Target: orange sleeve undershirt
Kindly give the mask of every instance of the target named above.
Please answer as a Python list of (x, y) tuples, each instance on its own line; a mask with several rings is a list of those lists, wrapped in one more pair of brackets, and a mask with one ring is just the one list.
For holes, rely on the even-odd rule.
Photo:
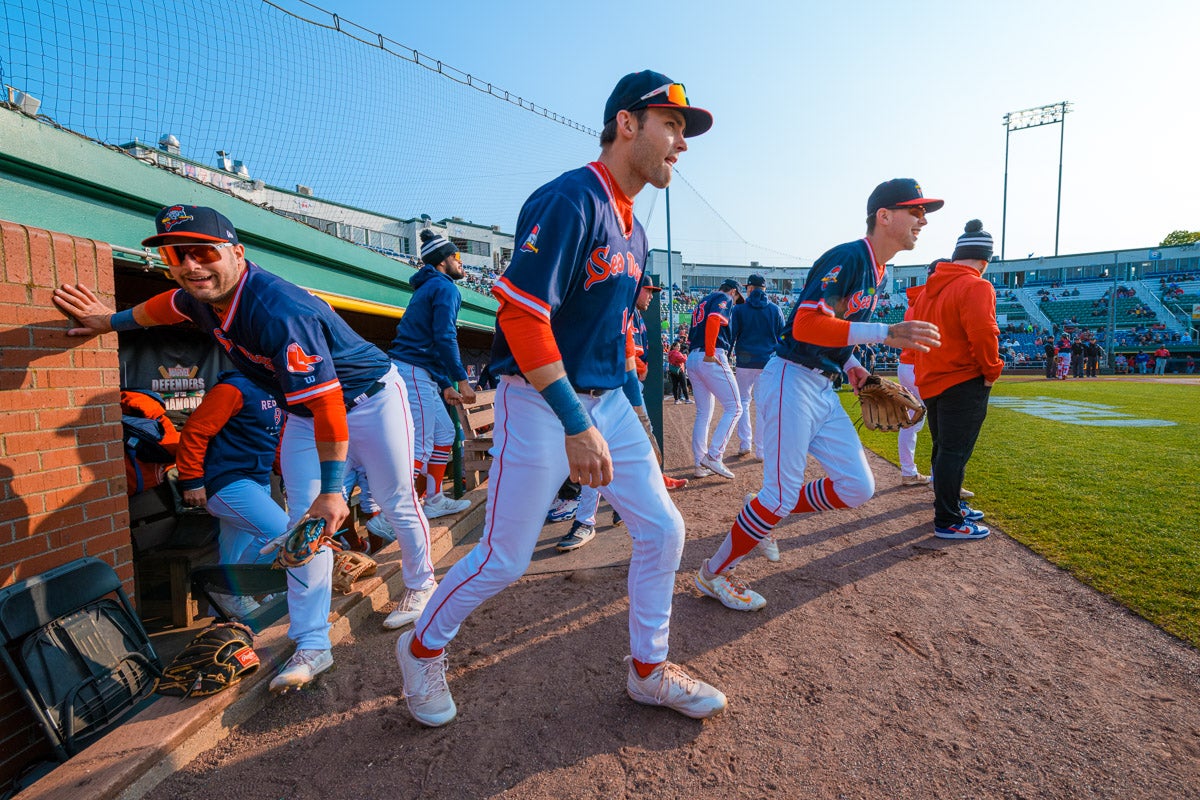
[(562, 360), (560, 351), (556, 344), (548, 318), (534, 313), (515, 303), (508, 303), (501, 299), (496, 321), (503, 331), (507, 343), (521, 371), (526, 374), (538, 368)]
[(792, 325), (792, 335), (793, 339), (824, 347), (842, 347), (848, 345), (851, 322), (824, 313), (816, 309), (802, 308), (797, 310)]
[(632, 322), (626, 329), (625, 347), (624, 354), (627, 363), (631, 359), (635, 359), (637, 355), (637, 349), (634, 340), (634, 334)]
[(314, 437), (316, 442), (349, 442), (348, 429), (345, 403), (341, 392), (329, 392), (313, 398), (302, 404), (312, 412), (314, 423)]
[(728, 323), (718, 316), (710, 315), (707, 319), (705, 325), (705, 340), (704, 345), (705, 353), (705, 357), (711, 357), (715, 356), (716, 344), (719, 334), (720, 328)]
[(171, 290), (154, 296), (145, 302), (144, 310), (155, 325), (162, 325), (175, 324), (188, 319), (175, 309), (172, 300), (176, 290)]
[(243, 396), (239, 389), (229, 384), (221, 383), (208, 391), (200, 405), (191, 413), (181, 433), (176, 463), (181, 479), (202, 479), (204, 475), (204, 462), (209, 442), (243, 406)]

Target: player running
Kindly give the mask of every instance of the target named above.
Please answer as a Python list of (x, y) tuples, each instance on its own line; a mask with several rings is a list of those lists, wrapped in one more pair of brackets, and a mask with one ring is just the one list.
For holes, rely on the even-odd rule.
[[(912, 250), (926, 221), (926, 213), (942, 208), (944, 201), (922, 197), (921, 187), (912, 179), (894, 179), (876, 186), (869, 199), (866, 237), (832, 248), (816, 261), (786, 325), (775, 358), (768, 362), (759, 381), (764, 470), (763, 490), (748, 498), (731, 530), (714, 555), (700, 566), (694, 581), (702, 593), (737, 611), (755, 611), (765, 606), (766, 599), (731, 574), (740, 561), (766, 539), (788, 513), (804, 513), (860, 506), (873, 496), (875, 482), (858, 435), (836, 395), (844, 373), (856, 391), (870, 374), (852, 355), (854, 345), (879, 342), (898, 348), (910, 347), (923, 352), (940, 344), (936, 325), (914, 320), (889, 325), (870, 322), (889, 259), (902, 250)], [(811, 451), (829, 477), (804, 482), (807, 457)]]
[(621, 78), (607, 102), (599, 160), (566, 173), (535, 191), (522, 208), (517, 225), (517, 252), (492, 291), (500, 302), (491, 365), (500, 380), (495, 399), (494, 455), (488, 478), (487, 514), (480, 543), (450, 569), (413, 630), (401, 636), (396, 646), (408, 709), (416, 720), (431, 727), (446, 724), (457, 715), (447, 682), (445, 648), (474, 609), (521, 576), (527, 569), (547, 512), (565, 476), (605, 491), (606, 498), (624, 518), (634, 546), (628, 576), (630, 647), (627, 692), (636, 702), (669, 707), (694, 718), (710, 717), (726, 707), (725, 695), (666, 660), (674, 579), (684, 541), (684, 522), (666, 492), (657, 460), (632, 407), (642, 404), (627, 328), (648, 250), (645, 232), (633, 215), (633, 198), (646, 183), (665, 188), (687, 137), (703, 134), (711, 125), (712, 115), (689, 104), (682, 85), (661, 74), (645, 70)]
[[(729, 438), (742, 413), (737, 383), (729, 359), (732, 342), (730, 323), (732, 306), (743, 301), (740, 284), (734, 279), (726, 279), (717, 290), (703, 299), (693, 312), (688, 338), (689, 350), (687, 369), (691, 378), (696, 407), (696, 416), (693, 427), (692, 446), (696, 477), (704, 477), (714, 473), (731, 480), (735, 474), (723, 464), (723, 455)], [(709, 432), (714, 400), (722, 406), (722, 414), (709, 442)]]
[[(289, 507), (289, 528), (304, 518), (324, 518), (327, 531), (337, 531), (350, 514), (342, 489), (347, 458), (363, 466), (383, 515), (399, 535), (406, 592), (401, 602), (415, 619), (436, 584), (429, 549), (429, 528), (412, 485), (412, 422), (403, 384), (385, 353), (356, 334), (325, 301), (250, 262), (231, 222), (212, 208), (174, 204), (156, 214), (156, 235), (143, 240), (143, 246), (157, 248), (178, 288), (115, 314), (84, 285), (63, 285), (54, 292), (54, 303), (80, 323), (67, 335), (84, 336), (192, 321), (213, 338), (240, 372), (271, 395), (288, 414), (279, 456)], [(296, 642), (296, 652), (270, 684), (272, 692), (298, 688), (332, 666), (329, 618), (333, 553), (325, 546), (307, 564), (288, 570), (289, 637)]]

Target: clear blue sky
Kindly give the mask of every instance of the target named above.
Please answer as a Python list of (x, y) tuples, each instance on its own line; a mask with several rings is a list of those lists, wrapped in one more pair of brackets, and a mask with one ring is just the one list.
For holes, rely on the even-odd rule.
[[(693, 102), (714, 112), (716, 123), (681, 159), (682, 174), (744, 238), (756, 244), (812, 259), (832, 245), (862, 235), (866, 196), (878, 181), (897, 176), (916, 177), (928, 193), (948, 201), (931, 219), (915, 251), (897, 256), (898, 263), (921, 263), (949, 254), (965, 221), (976, 216), (1000, 240), (1006, 113), (1064, 100), (1074, 103), (1066, 121), (1059, 251), (1065, 253), (1152, 246), (1173, 229), (1200, 230), (1199, 168), (1194, 146), (1200, 133), (1200, 106), (1194, 90), (1200, 27), (1200, 4), (1193, 0), (1126, 2), (1107, 0), (1007, 0), (1003, 2), (716, 2), (660, 3), (643, 0), (611, 0), (601, 4), (532, 0), (499, 3), (467, 0), (444, 5), (388, 4), (366, 0), (321, 0), (320, 7), (598, 129), (603, 104), (618, 76), (650, 67), (686, 84)], [(1059, 126), (1017, 132), (1011, 136), (1006, 256), (1053, 254)]]

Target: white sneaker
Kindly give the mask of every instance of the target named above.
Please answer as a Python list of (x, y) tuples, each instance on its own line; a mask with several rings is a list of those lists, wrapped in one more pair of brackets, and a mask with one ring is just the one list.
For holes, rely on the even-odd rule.
[(716, 459), (705, 456), (700, 460), (700, 465), (714, 473), (728, 479), (733, 479), (735, 476), (733, 472), (726, 467), (720, 459)]
[(707, 477), (713, 475), (712, 471), (708, 469), (698, 462), (694, 469), (694, 476), (698, 478)]
[(960, 488), (959, 495), (961, 499), (970, 499), (974, 497), (975, 493), (971, 491), (964, 488)]
[(729, 574), (708, 575), (706, 567), (702, 564), (695, 577), (695, 585), (704, 595), (717, 599), (728, 608), (740, 611), (758, 611), (767, 604), (764, 597), (750, 589), (746, 584)]
[(211, 593), (221, 612), (228, 618), (235, 621), (240, 621), (257, 611), (261, 606), (253, 597), (242, 595), (234, 595), (215, 591)]
[(413, 622), (420, 616), (429, 600), (432, 596), (437, 586), (436, 582), (431, 588), (418, 590), (406, 589), (397, 608), (388, 615), (383, 624), (384, 629), (398, 629)]
[(465, 498), (457, 500), (439, 494), (433, 497), (427, 497), (424, 504), (425, 515), (427, 519), (434, 519), (440, 517), (459, 513), (471, 507), (471, 501)]
[(628, 664), (627, 692), (634, 701), (648, 705), (669, 707), (691, 718), (702, 719), (714, 716), (726, 709), (728, 699), (722, 692), (709, 684), (691, 677), (680, 666), (668, 661), (657, 666), (649, 676), (642, 678), (638, 675), (631, 656), (626, 656)]
[(748, 455), (753, 453), (752, 447), (743, 445), (739, 447), (738, 453), (739, 457)]
[(759, 543), (756, 548), (759, 551), (771, 562), (779, 562), (781, 557), (778, 543), (776, 537), (771, 533)]
[(365, 526), (370, 533), (389, 542), (395, 541), (396, 537), (390, 525), (380, 512), (367, 520)]
[(414, 631), (409, 631), (400, 636), (396, 646), (396, 658), (402, 674), (403, 694), (411, 715), (421, 724), (431, 727), (445, 725), (456, 717), (456, 707), (446, 679), (446, 654), (428, 659), (420, 659), (413, 655), (410, 648), (414, 637)]
[(282, 693), (305, 686), (317, 676), (334, 666), (330, 650), (303, 649), (297, 650), (282, 669), (269, 684), (269, 690), (274, 693)]

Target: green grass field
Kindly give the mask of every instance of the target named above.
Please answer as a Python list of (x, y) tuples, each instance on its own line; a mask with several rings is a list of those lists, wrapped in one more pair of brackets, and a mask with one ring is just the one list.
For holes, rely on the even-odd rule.
[[(1174, 635), (1200, 648), (1200, 486), (1200, 386), (1139, 380), (1111, 381), (1021, 379), (1002, 380), (993, 390), (988, 416), (968, 468), (965, 485), (977, 493), (972, 503), (987, 512), (987, 521), (1078, 578)], [(1065, 403), (1101, 404), (1130, 417), (1174, 422), (1171, 427), (1100, 427), (1041, 418), (999, 404), (1047, 397), (1046, 408)], [(865, 446), (898, 464), (897, 435), (861, 431)], [(931, 446), (927, 429), (918, 438), (917, 464), (922, 473), (928, 470)], [(852, 394), (844, 389), (840, 397), (855, 421), (860, 415)]]

